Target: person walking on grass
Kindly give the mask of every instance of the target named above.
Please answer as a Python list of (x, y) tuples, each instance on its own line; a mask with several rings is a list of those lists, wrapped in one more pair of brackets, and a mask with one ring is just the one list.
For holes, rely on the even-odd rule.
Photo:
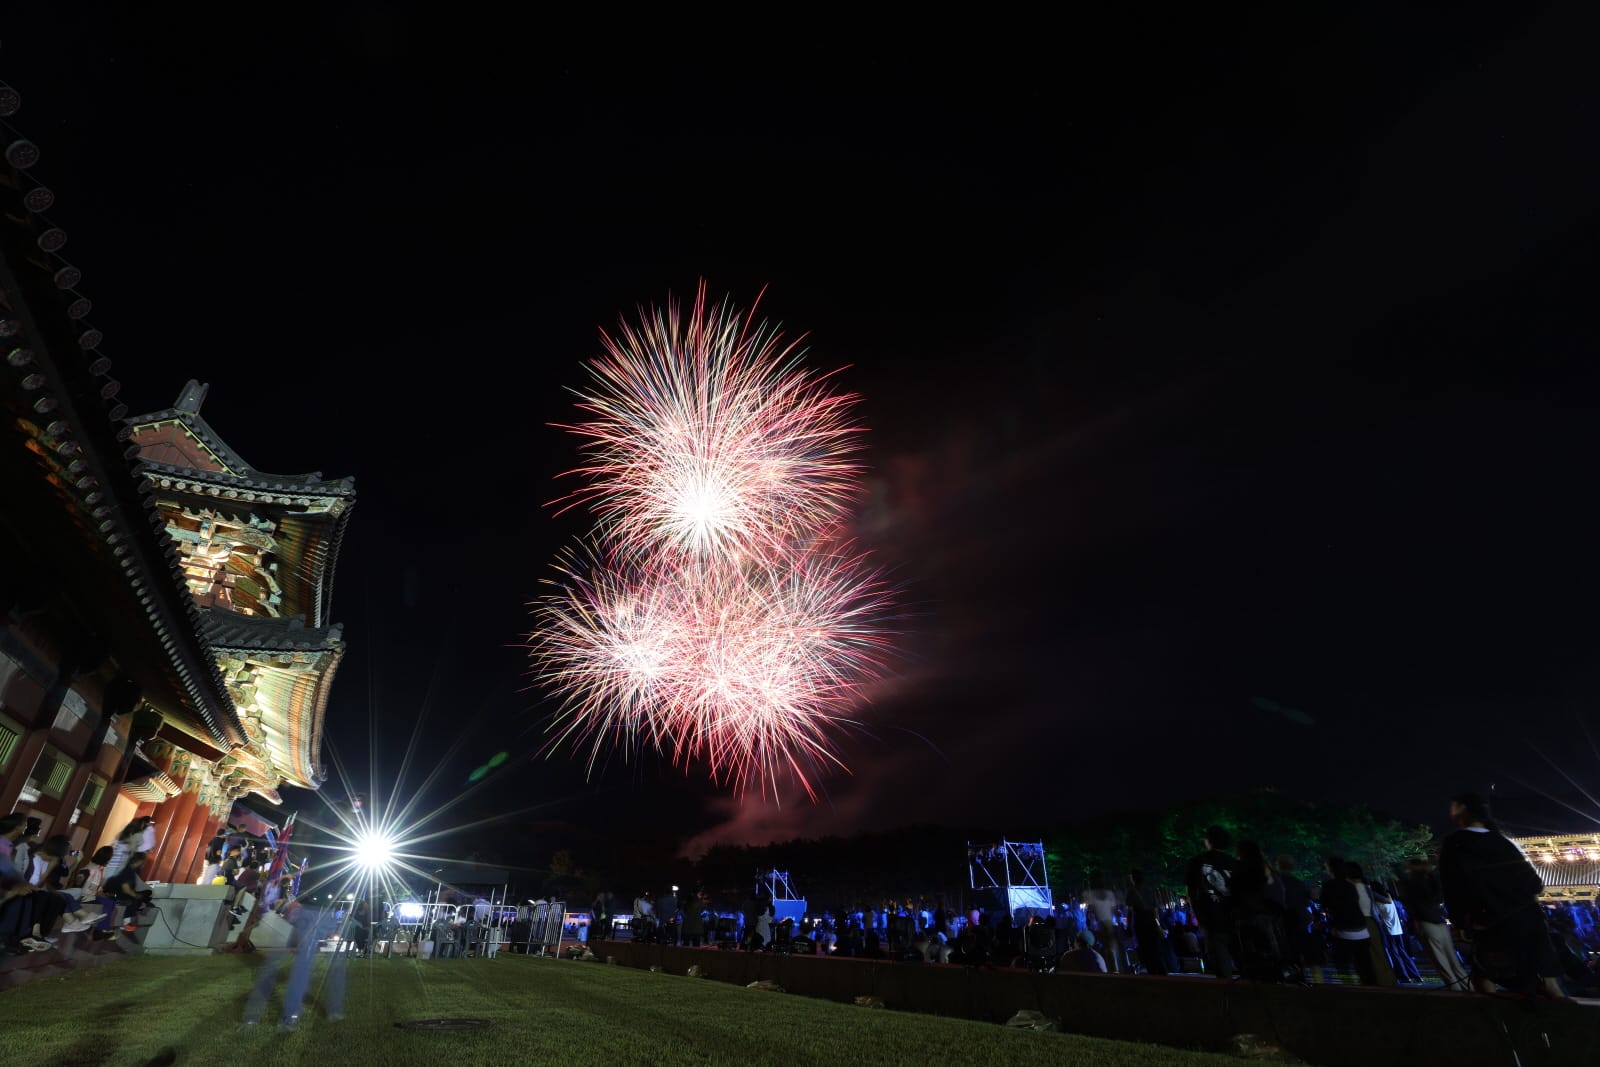
[(324, 939), (333, 937), (341, 950), (332, 953), (323, 986), (325, 998), (324, 1007), (328, 1021), (343, 1020), (348, 952), (343, 950), (344, 942), (340, 929), (344, 921), (333, 905), (317, 908), (295, 901), (286, 910), (285, 915), (294, 929), (288, 949), (264, 952), (256, 982), (246, 1002), (242, 1025), (250, 1029), (261, 1023), (285, 959), (290, 960), (290, 972), (277, 1027), (279, 1033), (298, 1031), (319, 947)]

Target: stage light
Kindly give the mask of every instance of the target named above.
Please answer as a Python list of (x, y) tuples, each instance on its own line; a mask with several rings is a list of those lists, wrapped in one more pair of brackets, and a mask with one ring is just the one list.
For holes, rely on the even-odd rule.
[(391, 862), (391, 855), (395, 846), (393, 841), (382, 832), (370, 832), (358, 838), (355, 844), (353, 859), (357, 867), (368, 872), (378, 872), (388, 867)]
[(425, 911), (420, 903), (407, 902), (398, 905), (398, 917), (403, 920), (418, 920), (424, 917)]

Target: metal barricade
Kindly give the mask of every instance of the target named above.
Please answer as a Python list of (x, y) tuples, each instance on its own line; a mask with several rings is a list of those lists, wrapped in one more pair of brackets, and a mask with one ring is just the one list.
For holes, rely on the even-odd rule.
[(533, 907), (530, 919), (530, 929), (527, 952), (544, 955), (557, 953), (561, 941), (565, 914), (565, 901), (551, 901), (537, 904)]

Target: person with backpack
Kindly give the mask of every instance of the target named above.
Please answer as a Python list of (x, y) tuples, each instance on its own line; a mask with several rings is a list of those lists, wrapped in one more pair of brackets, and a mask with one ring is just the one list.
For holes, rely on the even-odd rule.
[(1256, 842), (1241, 840), (1235, 846), (1236, 865), (1231, 884), (1230, 912), (1236, 941), (1237, 961), (1241, 977), (1261, 981), (1283, 981), (1299, 973), (1292, 964), (1284, 931), (1285, 887)]
[(1372, 948), (1372, 930), (1370, 926), (1370, 894), (1365, 909), (1361, 900), (1366, 889), (1360, 880), (1348, 878), (1350, 864), (1340, 857), (1329, 857), (1324, 865), (1328, 877), (1322, 884), (1319, 901), (1326, 918), (1331, 937), (1333, 966), (1343, 975), (1354, 975), (1360, 985), (1375, 986), (1379, 984)]
[(1234, 858), (1226, 851), (1232, 844), (1231, 835), (1224, 828), (1213, 826), (1205, 831), (1203, 842), (1205, 851), (1191, 858), (1186, 867), (1186, 881), (1190, 904), (1202, 929), (1208, 966), (1214, 975), (1225, 980), (1234, 976), (1233, 932), (1230, 911), (1232, 884), (1236, 866)]

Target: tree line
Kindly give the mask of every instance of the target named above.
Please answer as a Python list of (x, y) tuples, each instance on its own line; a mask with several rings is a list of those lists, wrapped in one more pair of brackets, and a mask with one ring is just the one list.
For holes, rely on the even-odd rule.
[[(1358, 805), (1306, 802), (1267, 789), (1189, 802), (1160, 809), (1119, 813), (1076, 823), (1061, 823), (1005, 834), (1012, 840), (1044, 842), (1049, 880), (1058, 898), (1082, 892), (1092, 871), (1103, 871), (1118, 885), (1130, 869), (1143, 869), (1155, 883), (1181, 892), (1186, 859), (1200, 851), (1205, 828), (1215, 825), (1228, 829), (1235, 839), (1255, 840), (1269, 857), (1288, 854), (1307, 878), (1315, 878), (1325, 858), (1333, 854), (1360, 863), (1370, 872), (1383, 875), (1414, 856), (1425, 855), (1434, 843), (1430, 828), (1407, 824)], [(582, 864), (572, 851), (562, 850), (553, 857), (548, 883), (539, 890), (586, 903), (602, 887), (629, 897), (643, 887), (659, 889), (670, 883), (704, 888), (716, 901), (736, 902), (751, 895), (756, 871), (775, 868), (790, 872), (798, 892), (819, 907), (838, 907), (918, 894), (939, 895), (960, 902), (968, 886), (967, 843), (992, 843), (1002, 835), (981, 828), (917, 825), (882, 832), (798, 839), (753, 846), (719, 844), (696, 859), (676, 859), (652, 872), (609, 870)]]

